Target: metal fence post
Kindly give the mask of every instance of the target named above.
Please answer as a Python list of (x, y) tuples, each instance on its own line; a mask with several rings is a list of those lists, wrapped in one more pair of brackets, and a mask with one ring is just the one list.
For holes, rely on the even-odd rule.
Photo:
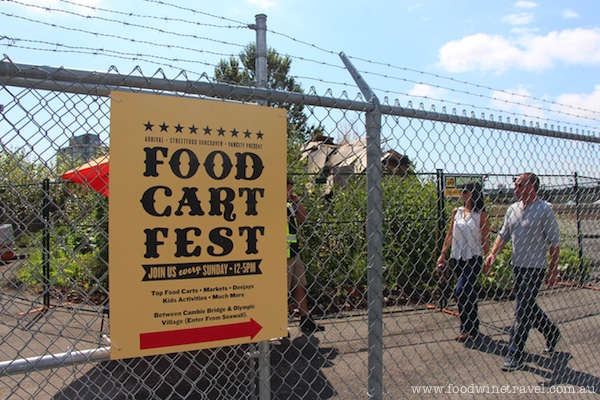
[(445, 216), (445, 207), (444, 184), (444, 169), (437, 169), (436, 173), (437, 185), (437, 211), (438, 209), (437, 224), (436, 243), (437, 247), (436, 249), (440, 254), (441, 252), (444, 240), (444, 233), (446, 225)]
[[(436, 169), (437, 189), (437, 210), (438, 214), (437, 216), (436, 239), (436, 249), (437, 253), (434, 258), (441, 254), (445, 237), (446, 222), (445, 213), (445, 196), (444, 189), (445, 185), (444, 178), (444, 169)], [(440, 294), (439, 305), (440, 311), (443, 311), (446, 307), (450, 296), (448, 292), (449, 286), (447, 282), (440, 278), (439, 283)]]
[(367, 139), (367, 214), (366, 218), (367, 232), (367, 276), (368, 288), (367, 293), (368, 305), (368, 399), (382, 399), (383, 393), (383, 275), (383, 240), (382, 225), (383, 221), (382, 210), (381, 121), (380, 103), (377, 97), (348, 59), (344, 53), (340, 53), (340, 57), (363, 94), (374, 107), (366, 112), (365, 120)]
[[(263, 88), (267, 87), (268, 72), (267, 69), (267, 49), (266, 32), (267, 28), (266, 24), (267, 16), (264, 14), (256, 14), (255, 19), (256, 25), (253, 27), (256, 31), (256, 62), (255, 62), (257, 86)], [(259, 400), (271, 400), (270, 377), (270, 346), (268, 341), (263, 341), (258, 343), (258, 364)], [(262, 106), (267, 106), (267, 100), (257, 100), (258, 104)]]
[[(267, 16), (264, 14), (256, 14), (255, 19), (256, 23), (255, 27), (256, 33), (256, 60), (255, 64), (256, 72), (256, 82), (258, 87), (263, 88), (267, 87), (268, 72), (267, 67), (267, 47), (266, 34), (267, 28), (266, 24)], [(258, 100), (258, 105), (267, 105), (266, 100)]]
[(49, 198), (50, 184), (50, 180), (47, 178), (43, 180), (42, 189), (42, 207), (43, 229), (43, 236), (42, 241), (43, 253), (42, 272), (44, 283), (44, 290), (43, 299), (45, 310), (50, 309), (50, 203)]
[(381, 153), (380, 144), (381, 122), (381, 114), (377, 107), (374, 111), (366, 112), (367, 138), (367, 226), (368, 237), (367, 241), (368, 267), (368, 311), (369, 331), (368, 335), (369, 351), (368, 367), (369, 371), (369, 398), (381, 400), (383, 392), (382, 381), (383, 365), (383, 334), (382, 330), (383, 310), (383, 286), (382, 267), (383, 261), (382, 204)]
[(580, 193), (578, 179), (578, 174), (576, 171), (574, 174), (575, 208), (576, 206), (576, 227), (577, 233), (578, 255), (579, 259), (580, 279), (580, 284), (583, 284), (586, 278), (585, 275), (583, 257), (583, 247), (581, 229), (580, 201)]

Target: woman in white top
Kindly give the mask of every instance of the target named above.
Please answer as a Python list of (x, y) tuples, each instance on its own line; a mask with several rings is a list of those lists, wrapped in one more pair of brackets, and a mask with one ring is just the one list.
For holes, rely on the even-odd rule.
[(489, 254), (489, 224), (480, 183), (468, 182), (461, 191), (461, 196), (465, 206), (454, 209), (447, 234), (444, 241), (441, 254), (438, 260), (438, 267), (446, 264), (446, 254), (451, 248), (450, 260), (449, 264), (453, 274), (457, 279), (454, 295), (457, 300), (461, 324), (459, 336), (455, 337), (457, 341), (463, 342), (478, 335), (479, 329), (478, 307), (477, 303), (478, 295), (475, 289), (475, 285), (482, 266), (483, 256)]

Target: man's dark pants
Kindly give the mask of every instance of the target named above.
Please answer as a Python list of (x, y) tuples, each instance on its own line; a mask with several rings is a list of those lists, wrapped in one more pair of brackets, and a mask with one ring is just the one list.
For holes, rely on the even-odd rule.
[(558, 326), (551, 322), (549, 318), (537, 303), (536, 299), (546, 274), (546, 269), (538, 268), (532, 268), (514, 267), (513, 275), (514, 279), (514, 288), (516, 297), (515, 302), (515, 320), (511, 332), (511, 337), (509, 347), (509, 357), (512, 357), (519, 361), (523, 361), (523, 355), (526, 342), (531, 328), (535, 328), (539, 330), (547, 340), (552, 340), (559, 331)]

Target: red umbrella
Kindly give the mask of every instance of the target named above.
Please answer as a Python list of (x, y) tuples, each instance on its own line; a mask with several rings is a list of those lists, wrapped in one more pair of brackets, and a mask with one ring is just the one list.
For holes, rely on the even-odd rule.
[(104, 155), (73, 169), (66, 172), (60, 176), (64, 179), (90, 187), (108, 198), (109, 161), (109, 155)]

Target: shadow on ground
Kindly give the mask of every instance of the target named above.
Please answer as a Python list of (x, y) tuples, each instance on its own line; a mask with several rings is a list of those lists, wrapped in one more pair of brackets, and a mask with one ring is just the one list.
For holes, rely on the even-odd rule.
[(255, 373), (248, 356), (249, 347), (245, 345), (191, 352), (100, 362), (84, 375), (61, 390), (53, 398), (54, 400), (81, 399), (129, 399), (244, 399), (254, 388), (253, 378)]
[(331, 360), (337, 357), (338, 351), (333, 348), (319, 348), (319, 342), (316, 337), (300, 335), (292, 340), (282, 339), (279, 344), (273, 346), (271, 354), (272, 375), (271, 380), (272, 398), (285, 400), (306, 399), (329, 399), (337, 393), (320, 369), (332, 366)]
[[(249, 355), (252, 349), (251, 345), (243, 345), (191, 352), (100, 362), (82, 376), (65, 387), (53, 396), (53, 400), (82, 399), (124, 399), (248, 399), (257, 394), (257, 374), (254, 361)], [(320, 369), (330, 366), (330, 360), (338, 355), (334, 349), (320, 349), (316, 337), (300, 336), (293, 340), (283, 339), (279, 342), (271, 342), (271, 399), (328, 399), (335, 395), (335, 391)]]
[[(567, 352), (556, 352), (550, 355), (545, 356), (529, 353), (525, 353), (525, 364), (521, 370), (539, 375), (546, 380), (539, 382), (539, 386), (550, 387), (556, 385), (571, 385), (578, 387), (596, 391), (600, 388), (600, 377), (583, 372), (571, 369), (568, 365), (573, 356)], [(505, 358), (508, 354), (508, 343), (503, 340), (497, 340), (485, 335), (480, 335), (475, 339), (464, 344), (466, 347)]]

